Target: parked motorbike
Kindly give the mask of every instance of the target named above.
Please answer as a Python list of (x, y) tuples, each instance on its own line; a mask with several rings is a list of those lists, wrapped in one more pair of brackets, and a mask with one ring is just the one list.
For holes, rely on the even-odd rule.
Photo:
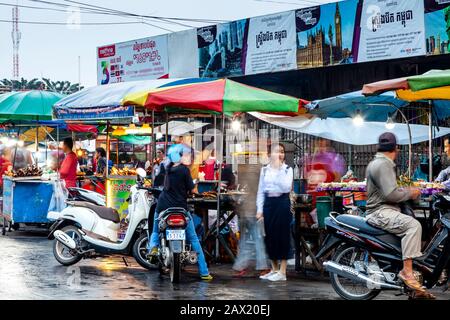
[[(414, 294), (398, 277), (398, 273), (403, 267), (401, 244), (401, 238), (368, 224), (364, 218), (357, 216), (345, 214), (341, 215), (331, 212), (329, 217), (325, 219), (326, 228), (328, 233), (323, 245), (316, 258), (320, 259), (336, 249), (331, 260), (323, 263), (324, 267), (330, 274), (330, 280), (335, 292), (343, 298), (349, 300), (367, 300), (375, 298), (383, 290), (396, 290), (413, 298)], [(447, 275), (450, 267), (450, 241), (449, 237), (450, 223), (450, 196), (441, 194), (433, 196), (432, 211), (436, 218), (436, 232), (424, 251), (423, 256), (413, 260), (416, 277), (423, 286), (430, 288), (437, 286), (443, 286), (446, 291), (448, 287), (448, 280), (441, 277), (444, 270)]]
[(101, 255), (115, 254), (132, 255), (141, 266), (148, 269), (156, 268), (146, 259), (148, 238), (147, 234), (149, 214), (154, 213), (155, 199), (159, 194), (159, 189), (147, 188), (143, 186), (143, 178), (147, 175), (144, 169), (138, 169), (137, 184), (131, 187), (130, 192), (127, 222), (128, 226), (123, 241), (118, 237), (121, 226), (119, 215), (116, 210), (105, 206), (104, 197), (93, 192), (80, 189), (69, 191), (70, 196), (66, 202), (68, 206), (60, 212), (48, 212), (48, 218), (56, 220), (50, 229), (48, 239), (55, 239), (53, 246), (53, 253), (56, 260), (61, 264), (67, 266), (75, 264), (83, 258), (91, 258)]
[(68, 188), (68, 200), (71, 201), (79, 201), (92, 203), (92, 204), (100, 206), (106, 206), (106, 200), (105, 196), (93, 191), (87, 190), (80, 188)]
[(162, 275), (169, 272), (171, 281), (173, 283), (178, 283), (180, 280), (182, 267), (186, 264), (197, 264), (197, 253), (191, 250), (190, 244), (186, 244), (186, 230), (189, 222), (192, 218), (189, 212), (183, 208), (168, 208), (160, 213), (158, 217), (158, 225), (160, 244), (158, 255), (159, 265), (159, 270)]

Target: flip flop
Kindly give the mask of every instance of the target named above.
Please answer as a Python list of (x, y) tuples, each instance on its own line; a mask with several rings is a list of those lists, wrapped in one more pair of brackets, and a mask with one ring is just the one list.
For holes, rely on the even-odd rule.
[(413, 291), (410, 296), (411, 299), (418, 300), (433, 300), (437, 298), (432, 294), (425, 290), (423, 291)]
[(416, 278), (412, 277), (413, 278), (406, 277), (400, 272), (398, 275), (399, 279), (402, 280), (405, 285), (409, 288), (415, 291), (425, 292), (425, 291), (422, 287), (422, 285), (418, 282)]

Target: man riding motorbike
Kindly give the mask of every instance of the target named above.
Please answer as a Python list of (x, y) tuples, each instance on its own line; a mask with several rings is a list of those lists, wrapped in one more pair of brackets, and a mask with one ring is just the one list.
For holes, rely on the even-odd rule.
[[(155, 212), (154, 217), (153, 230), (150, 237), (148, 247), (150, 250), (149, 259), (154, 264), (157, 260), (159, 242), (158, 219), (158, 214), (171, 207), (181, 207), (187, 210), (187, 198), (189, 192), (194, 193), (195, 187), (189, 170), (186, 165), (190, 162), (190, 154), (187, 154), (183, 146), (178, 144), (168, 149), (168, 158), (170, 162), (165, 169), (165, 175), (164, 188), (158, 199), (158, 203)], [(193, 219), (190, 218), (186, 231), (187, 240), (191, 243), (192, 249), (197, 252), (199, 270), (200, 276), (202, 280), (212, 280), (212, 276), (209, 273), (203, 251), (196, 233)]]
[(394, 134), (387, 132), (379, 136), (378, 151), (375, 157), (369, 164), (366, 171), (368, 200), (367, 203), (368, 223), (374, 226), (396, 235), (402, 238), (403, 269), (399, 273), (399, 277), (408, 287), (417, 292), (417, 294), (432, 298), (434, 297), (425, 290), (414, 276), (413, 265), (413, 259), (422, 256), (421, 249), (421, 243), (422, 229), (420, 223), (412, 217), (402, 213), (399, 205), (408, 200), (414, 200), (420, 197), (420, 190), (413, 188), (398, 188), (395, 170), (396, 166), (394, 162), (398, 155), (397, 140)]

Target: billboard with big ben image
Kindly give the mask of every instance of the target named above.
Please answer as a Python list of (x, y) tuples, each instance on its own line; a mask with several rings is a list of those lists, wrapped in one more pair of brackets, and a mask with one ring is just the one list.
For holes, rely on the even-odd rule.
[(296, 10), (295, 15), (296, 19), (297, 41), (297, 66), (299, 69), (325, 66), (329, 65), (353, 63), (352, 50), (358, 4), (358, 0), (350, 0), (348, 1), (338, 2), (329, 4)]

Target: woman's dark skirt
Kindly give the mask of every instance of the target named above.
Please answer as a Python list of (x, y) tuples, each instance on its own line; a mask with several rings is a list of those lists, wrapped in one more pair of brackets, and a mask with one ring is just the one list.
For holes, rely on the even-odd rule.
[(292, 214), (290, 208), (290, 201), (289, 194), (284, 194), (278, 197), (271, 197), (265, 196), (263, 211), (265, 231), (265, 240), (266, 248), (269, 259), (274, 260), (286, 260), (292, 258), (291, 243), (291, 237), (290, 233), (292, 220)]

